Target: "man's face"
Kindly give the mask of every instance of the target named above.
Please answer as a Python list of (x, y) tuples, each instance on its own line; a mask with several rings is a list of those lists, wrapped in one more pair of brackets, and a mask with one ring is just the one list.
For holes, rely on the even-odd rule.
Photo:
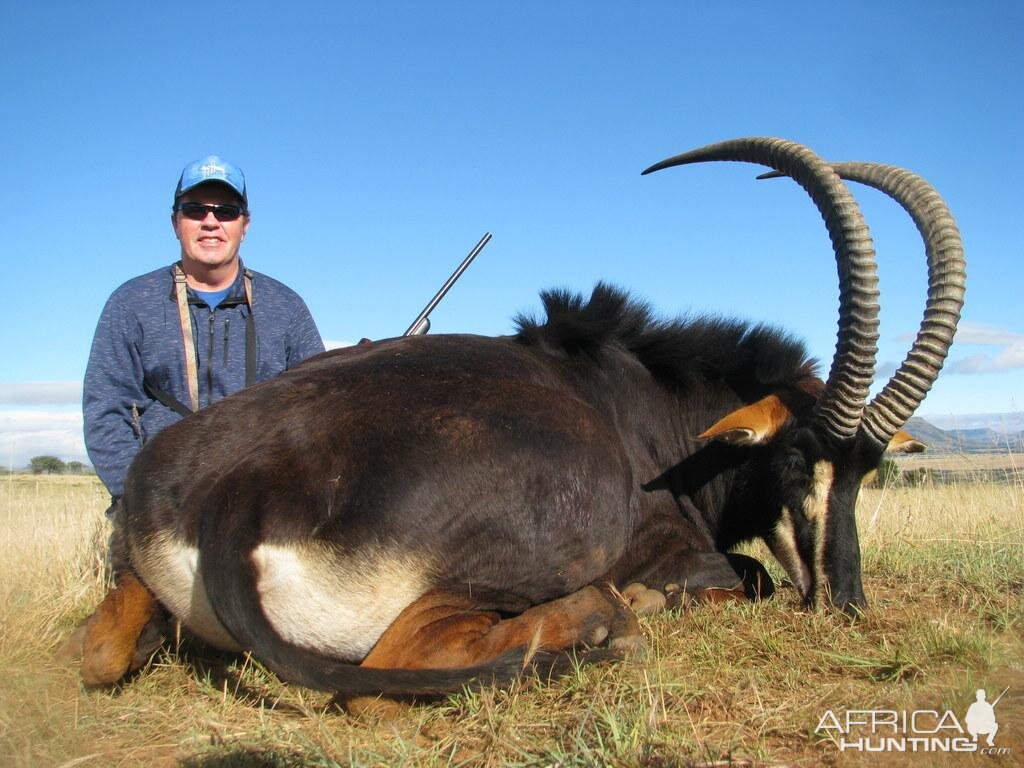
[[(219, 221), (211, 211), (200, 221), (189, 219), (180, 210), (172, 213), (172, 226), (181, 245), (181, 254), (183, 259), (210, 269), (221, 267), (237, 260), (240, 245), (246, 234), (249, 224), (249, 215), (244, 215), (233, 221)], [(192, 189), (178, 198), (178, 204), (191, 202), (212, 205), (241, 205), (241, 199), (227, 187), (218, 183), (206, 183)]]

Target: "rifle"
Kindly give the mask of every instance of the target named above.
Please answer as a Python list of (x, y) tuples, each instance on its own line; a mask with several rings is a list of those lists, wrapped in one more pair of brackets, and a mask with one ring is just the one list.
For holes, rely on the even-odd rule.
[(998, 703), (1008, 690), (1008, 685), (1001, 694), (993, 701), (991, 705), (993, 709)]
[(491, 234), (487, 232), (457, 268), (409, 327), (401, 336), (409, 336), (426, 334), (430, 327), (429, 315), (453, 285), (491, 238)]

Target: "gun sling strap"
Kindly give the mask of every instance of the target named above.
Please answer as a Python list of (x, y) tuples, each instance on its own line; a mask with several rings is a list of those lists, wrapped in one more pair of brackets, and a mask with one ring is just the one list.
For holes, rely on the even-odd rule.
[[(189, 305), (199, 301), (188, 296), (186, 276), (179, 264), (175, 264), (173, 269), (177, 307), (182, 334), (187, 389), (190, 403), (186, 405), (171, 394), (157, 387), (147, 380), (144, 381), (144, 390), (153, 398), (184, 417), (200, 409), (196, 336), (193, 330)], [(244, 297), (249, 310), (246, 317), (245, 342), (245, 387), (255, 383), (255, 329), (253, 313), (252, 273), (246, 268), (243, 273)], [(234, 306), (242, 301), (228, 298), (223, 301), (220, 306)]]

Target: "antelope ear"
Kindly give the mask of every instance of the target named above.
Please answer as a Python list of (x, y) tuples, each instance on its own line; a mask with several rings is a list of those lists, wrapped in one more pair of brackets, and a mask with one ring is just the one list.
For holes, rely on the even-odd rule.
[(779, 396), (772, 394), (754, 403), (734, 411), (724, 417), (700, 435), (697, 439), (716, 440), (737, 445), (752, 445), (764, 443), (773, 437), (793, 414)]
[(886, 447), (887, 452), (918, 453), (927, 450), (927, 445), (913, 437), (911, 434), (901, 429), (896, 432)]

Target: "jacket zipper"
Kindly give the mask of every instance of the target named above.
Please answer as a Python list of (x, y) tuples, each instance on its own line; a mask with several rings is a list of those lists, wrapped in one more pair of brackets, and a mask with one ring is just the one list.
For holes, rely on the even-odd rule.
[(213, 367), (214, 343), (215, 329), (214, 325), (215, 319), (215, 310), (211, 310), (209, 317), (209, 349), (207, 357), (207, 381), (208, 385), (207, 400), (207, 406), (212, 405), (213, 393)]
[(227, 369), (229, 365), (229, 326), (230, 318), (226, 317), (224, 321), (224, 325), (223, 344), (224, 346), (223, 363), (224, 368)]

